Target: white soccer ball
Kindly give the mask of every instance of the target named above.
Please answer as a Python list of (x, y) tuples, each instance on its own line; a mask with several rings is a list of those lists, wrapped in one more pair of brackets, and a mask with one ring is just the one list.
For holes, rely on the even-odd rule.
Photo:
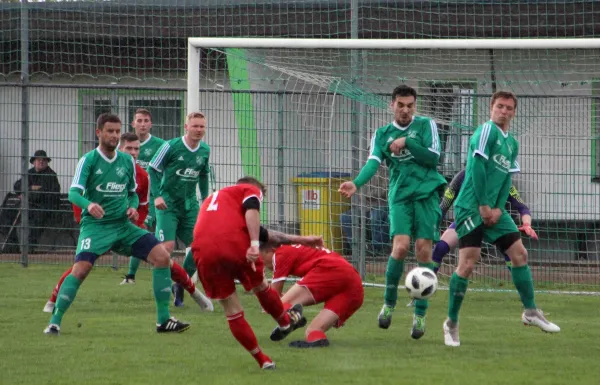
[(438, 285), (438, 280), (436, 274), (430, 269), (422, 267), (416, 267), (407, 274), (405, 282), (405, 287), (410, 297), (414, 299), (428, 299), (437, 291)]

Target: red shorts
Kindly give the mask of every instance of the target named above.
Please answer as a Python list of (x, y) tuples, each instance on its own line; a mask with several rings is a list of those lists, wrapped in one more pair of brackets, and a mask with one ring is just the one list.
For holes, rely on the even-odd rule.
[(260, 285), (264, 280), (264, 263), (260, 257), (255, 263), (256, 271), (252, 270), (252, 265), (247, 261), (245, 255), (247, 248), (235, 247), (231, 243), (223, 242), (212, 242), (208, 245), (196, 245), (192, 244), (192, 251), (197, 268), (199, 277), (206, 294), (209, 298), (217, 300), (221, 299), (225, 299), (232, 295), (236, 290), (234, 280), (238, 279), (247, 292)]
[(335, 327), (340, 327), (362, 306), (364, 298), (364, 292), (360, 276), (355, 269), (349, 266), (338, 267), (317, 265), (307, 274), (297, 282), (298, 285), (306, 287), (311, 293), (316, 303), (320, 303), (324, 302), (324, 308), (329, 310), (338, 315), (339, 319)]

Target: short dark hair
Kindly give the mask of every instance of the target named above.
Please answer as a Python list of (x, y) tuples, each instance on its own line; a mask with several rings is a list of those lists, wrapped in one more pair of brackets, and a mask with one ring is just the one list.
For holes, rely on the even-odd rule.
[(109, 122), (112, 123), (122, 123), (120, 119), (117, 115), (109, 113), (102, 113), (97, 119), (96, 124), (96, 128), (101, 130), (103, 129), (105, 124)]
[(152, 116), (149, 110), (148, 110), (144, 108), (139, 108), (135, 110), (134, 118), (135, 120), (135, 115), (140, 114), (147, 116), (152, 120)]
[(497, 91), (493, 94), (491, 98), (490, 107), (492, 107), (497, 99), (501, 98), (504, 99), (511, 99), (513, 100), (515, 105), (515, 110), (517, 106), (517, 98), (514, 92), (508, 91), (500, 90), (502, 91)]
[(266, 188), (264, 184), (262, 183), (257, 179), (253, 177), (247, 176), (241, 178), (235, 183), (238, 184), (248, 184), (253, 185), (259, 188), (262, 192), (264, 195), (266, 192)]
[(126, 132), (121, 135), (120, 140), (121, 143), (125, 142), (129, 142), (138, 141), (139, 139), (139, 138), (135, 133), (131, 132)]
[(392, 93), (392, 100), (394, 100), (399, 96), (403, 97), (408, 96), (413, 96), (416, 101), (417, 97), (417, 91), (413, 88), (409, 86), (405, 85), (401, 85), (394, 88), (394, 89)]

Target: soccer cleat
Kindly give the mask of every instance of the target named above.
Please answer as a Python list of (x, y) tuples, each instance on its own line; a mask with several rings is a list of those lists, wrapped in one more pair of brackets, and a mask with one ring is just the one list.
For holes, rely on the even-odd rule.
[(182, 307), (184, 306), (183, 302), (184, 296), (184, 290), (182, 286), (176, 283), (175, 282), (172, 286), (172, 291), (174, 298), (174, 302), (173, 302), (175, 307)]
[(550, 333), (556, 333), (560, 332), (560, 327), (553, 323), (548, 321), (544, 316), (543, 312), (538, 309), (526, 309), (522, 314), (522, 322), (527, 326), (535, 326), (539, 327), (542, 331)]
[(291, 320), (291, 322), (289, 326), (283, 329), (279, 325), (272, 331), (270, 338), (273, 341), (278, 341), (282, 340), (286, 337), (292, 332), (297, 329), (305, 326), (307, 322), (306, 318), (303, 315), (303, 308), (301, 304), (297, 304), (290, 308), (287, 312)]
[(309, 342), (302, 340), (294, 341), (290, 342), (288, 346), (290, 347), (297, 348), (309, 348), (328, 347), (330, 344), (327, 338), (323, 339), (320, 339), (315, 341)]
[(413, 315), (413, 323), (411, 331), (411, 337), (414, 339), (420, 339), (425, 333), (425, 316), (417, 315)]
[(122, 285), (131, 284), (135, 284), (135, 276), (131, 275), (125, 275), (123, 281), (119, 284)]
[(202, 311), (206, 311), (210, 312), (214, 311), (214, 307), (213, 304), (210, 299), (203, 294), (197, 287), (195, 291), (191, 296), (194, 300), (200, 307)]
[(190, 324), (182, 322), (173, 317), (172, 317), (162, 324), (156, 324), (156, 329), (158, 333), (180, 333), (185, 331), (190, 328)]
[(60, 334), (60, 326), (55, 324), (49, 324), (44, 330), (44, 334), (49, 335), (59, 336)]
[(48, 313), (52, 313), (54, 309), (56, 303), (49, 300), (45, 305), (43, 309), (43, 312)]
[(410, 299), (412, 300), (405, 306), (408, 307), (414, 307), (415, 305), (415, 301), (414, 299)]
[(276, 364), (275, 363), (271, 361), (266, 361), (268, 362), (264, 362), (261, 367), (262, 370), (273, 370), (276, 368)]
[(384, 304), (378, 316), (378, 319), (379, 327), (383, 329), (388, 329), (391, 324), (392, 318), (392, 314), (394, 310), (394, 307)]
[(448, 318), (443, 324), (444, 340), (446, 346), (458, 347), (460, 344), (458, 325), (457, 322), (454, 326)]

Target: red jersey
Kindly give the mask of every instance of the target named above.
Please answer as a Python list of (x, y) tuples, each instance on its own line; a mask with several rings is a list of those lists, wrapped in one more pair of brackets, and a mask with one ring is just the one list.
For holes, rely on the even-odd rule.
[[(136, 193), (139, 198), (139, 206), (137, 210), (139, 215), (138, 219), (135, 224), (139, 227), (143, 227), (144, 222), (148, 214), (148, 205), (150, 197), (150, 181), (148, 173), (140, 166), (136, 162), (135, 166), (136, 174)], [(73, 204), (74, 215), (76, 223), (80, 223), (81, 217), (82, 209)]]
[(227, 187), (215, 192), (205, 200), (200, 208), (196, 223), (194, 229), (194, 239), (193, 244), (197, 246), (211, 242), (224, 241), (243, 250), (240, 256), (245, 258), (245, 253), (250, 244), (250, 240), (246, 224), (244, 202), (252, 197), (256, 198), (262, 203), (263, 197), (262, 192), (255, 186), (248, 184), (240, 184)]
[(273, 282), (281, 281), (285, 280), (288, 276), (303, 277), (307, 275), (314, 267), (318, 266), (328, 268), (345, 268), (349, 267), (353, 269), (353, 266), (345, 259), (337, 253), (324, 248), (315, 248), (299, 245), (288, 245), (277, 248), (273, 257)]

